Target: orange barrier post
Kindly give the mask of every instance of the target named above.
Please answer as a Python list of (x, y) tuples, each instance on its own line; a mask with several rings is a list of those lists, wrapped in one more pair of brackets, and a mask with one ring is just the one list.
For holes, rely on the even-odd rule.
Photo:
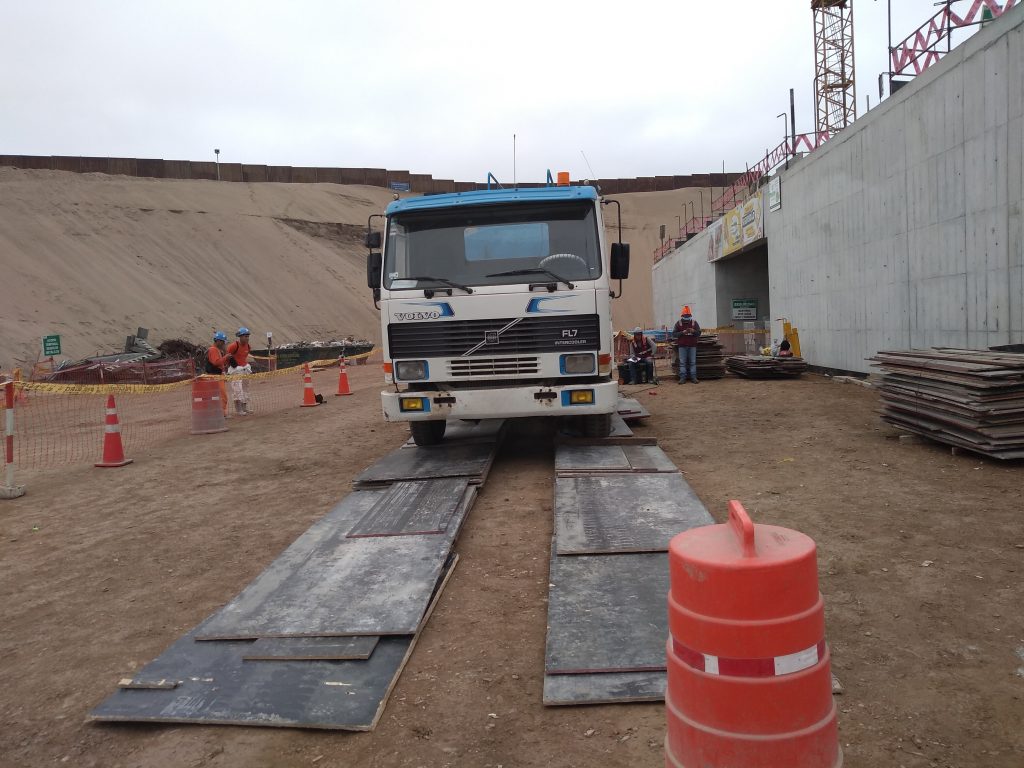
[(192, 381), (191, 434), (195, 435), (219, 433), (228, 430), (225, 418), (226, 407), (222, 400), (222, 383), (219, 379), (197, 378)]
[(350, 395), (352, 394), (349, 385), (346, 368), (346, 361), (344, 356), (342, 356), (339, 361), (340, 372), (339, 377), (338, 391), (336, 392), (336, 396)]
[(670, 636), (667, 641), (666, 766), (743, 766), (747, 768), (841, 768), (843, 761), (837, 734), (837, 713), (831, 690), (830, 655), (825, 641), (824, 608), (817, 581), (816, 544), (802, 533), (774, 526), (754, 525), (738, 501), (730, 501), (729, 523), (692, 529), (671, 539), (669, 557), (671, 589), (668, 598)]
[(14, 485), (14, 425), (15, 403), (15, 386), (14, 381), (9, 380), (2, 383), (3, 389), (4, 433), (4, 479), (0, 487), (0, 499), (13, 499), (25, 495), (25, 487)]
[(313, 386), (310, 368), (308, 362), (304, 367), (304, 386), (303, 401), (300, 407), (313, 407), (319, 405), (317, 401)]
[(102, 461), (93, 466), (107, 468), (120, 467), (132, 463), (133, 460), (125, 458), (121, 437), (115, 402), (112, 393), (108, 398), (106, 406), (106, 416), (105, 420)]

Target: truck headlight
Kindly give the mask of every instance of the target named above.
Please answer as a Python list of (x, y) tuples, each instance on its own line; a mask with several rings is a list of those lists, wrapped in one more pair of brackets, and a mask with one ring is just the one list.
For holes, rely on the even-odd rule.
[(424, 360), (414, 360), (412, 361), (403, 361), (395, 362), (394, 366), (396, 377), (402, 381), (410, 381), (423, 380), (428, 378), (428, 363)]
[(586, 353), (588, 354), (570, 354), (562, 355), (560, 361), (560, 366), (562, 374), (583, 374), (594, 373), (596, 366), (594, 354)]

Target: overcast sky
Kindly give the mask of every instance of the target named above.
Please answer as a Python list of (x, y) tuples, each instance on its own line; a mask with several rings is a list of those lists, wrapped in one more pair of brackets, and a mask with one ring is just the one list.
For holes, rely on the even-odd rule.
[[(728, 2), (563, 0), (465, 1), (247, 0), (0, 0), (5, 31), (0, 53), (0, 154), (81, 155), (211, 160), (216, 146), (223, 162), (392, 168), (460, 180), (484, 180), (490, 170), (502, 181), (542, 181), (546, 170), (569, 170), (574, 178), (666, 175), (741, 169), (782, 140), (790, 86), (796, 89), (797, 131), (813, 130), (813, 26), (809, 0), (732, 0)], [(859, 113), (868, 97), (877, 105), (877, 75), (886, 69), (887, 0), (855, 0), (855, 31)], [(899, 41), (935, 13), (934, 0), (893, 0), (893, 37)]]

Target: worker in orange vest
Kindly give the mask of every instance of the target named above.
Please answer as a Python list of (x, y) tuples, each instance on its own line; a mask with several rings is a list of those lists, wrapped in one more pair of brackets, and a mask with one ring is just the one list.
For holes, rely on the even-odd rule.
[(682, 307), (681, 316), (673, 328), (673, 335), (678, 349), (679, 361), (679, 383), (684, 384), (688, 377), (694, 383), (698, 383), (697, 374), (696, 353), (701, 331), (699, 324), (693, 319), (689, 305)]
[[(220, 331), (216, 331), (213, 336), (213, 343), (208, 349), (203, 371), (205, 375), (223, 377), (228, 365), (228, 356), (226, 352), (227, 335)], [(227, 416), (227, 388), (222, 377), (219, 384), (222, 407), (225, 417)]]
[(249, 343), (250, 335), (250, 330), (243, 326), (236, 333), (236, 340), (227, 347), (228, 362), (229, 364), (227, 372), (229, 376), (238, 377), (231, 381), (232, 398), (235, 406), (235, 414), (239, 416), (250, 415), (252, 411), (249, 406), (249, 395), (244, 379), (244, 375), (253, 373), (248, 360), (251, 350)]

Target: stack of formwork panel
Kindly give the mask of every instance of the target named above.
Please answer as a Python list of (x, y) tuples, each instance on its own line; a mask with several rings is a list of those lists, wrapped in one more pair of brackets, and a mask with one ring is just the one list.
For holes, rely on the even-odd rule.
[(884, 421), (904, 430), (944, 443), (1000, 459), (1024, 459), (1024, 355), (1013, 353), (944, 348), (926, 350), (880, 351), (870, 360), (883, 374), (878, 388), (882, 397), (881, 415)]
[(726, 358), (726, 365), (729, 371), (746, 378), (769, 379), (781, 379), (796, 378), (807, 370), (807, 363), (800, 357), (775, 357), (752, 355), (739, 355)]
[(697, 348), (696, 359), (698, 375), (700, 379), (716, 379), (723, 378), (726, 374), (724, 349), (716, 334), (700, 336)]

